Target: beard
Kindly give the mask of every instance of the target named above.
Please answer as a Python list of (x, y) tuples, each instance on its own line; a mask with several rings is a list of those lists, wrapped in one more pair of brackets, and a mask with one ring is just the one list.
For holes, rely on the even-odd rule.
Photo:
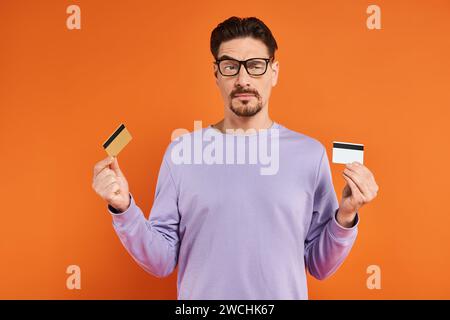
[[(238, 116), (243, 117), (251, 117), (255, 115), (262, 110), (262, 103), (261, 98), (257, 93), (254, 97), (248, 100), (231, 99), (231, 101), (229, 107), (232, 112)], [(256, 102), (255, 103), (254, 98), (256, 98)]]

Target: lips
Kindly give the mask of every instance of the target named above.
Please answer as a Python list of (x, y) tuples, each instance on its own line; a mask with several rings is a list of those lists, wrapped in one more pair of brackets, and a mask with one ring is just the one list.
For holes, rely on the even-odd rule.
[(246, 98), (253, 97), (256, 95), (247, 93), (245, 94), (235, 94), (234, 97), (241, 98)]

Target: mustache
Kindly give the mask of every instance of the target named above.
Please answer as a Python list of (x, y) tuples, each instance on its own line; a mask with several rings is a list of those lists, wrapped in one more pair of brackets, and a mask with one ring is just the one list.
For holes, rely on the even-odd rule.
[(238, 94), (253, 94), (257, 97), (259, 97), (259, 93), (255, 90), (249, 89), (251, 90), (246, 90), (239, 88), (234, 90), (233, 90), (230, 95), (232, 98), (236, 96)]

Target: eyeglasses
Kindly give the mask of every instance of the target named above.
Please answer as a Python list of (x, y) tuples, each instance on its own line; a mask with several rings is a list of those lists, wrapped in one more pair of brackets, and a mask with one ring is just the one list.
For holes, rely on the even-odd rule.
[(273, 58), (253, 58), (243, 61), (238, 60), (234, 59), (226, 58), (224, 59), (216, 60), (215, 63), (218, 67), (220, 73), (224, 76), (233, 76), (237, 75), (240, 71), (241, 65), (243, 65), (249, 75), (258, 76), (262, 75), (266, 72), (268, 64)]

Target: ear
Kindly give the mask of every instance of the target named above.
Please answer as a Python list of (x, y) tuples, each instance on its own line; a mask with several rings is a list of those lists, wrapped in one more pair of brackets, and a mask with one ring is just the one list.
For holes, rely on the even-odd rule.
[(270, 67), (272, 74), (272, 87), (276, 86), (278, 80), (279, 70), (279, 62), (278, 60), (271, 63)]
[(213, 61), (213, 71), (216, 83), (217, 85), (218, 83), (218, 70), (217, 66)]

